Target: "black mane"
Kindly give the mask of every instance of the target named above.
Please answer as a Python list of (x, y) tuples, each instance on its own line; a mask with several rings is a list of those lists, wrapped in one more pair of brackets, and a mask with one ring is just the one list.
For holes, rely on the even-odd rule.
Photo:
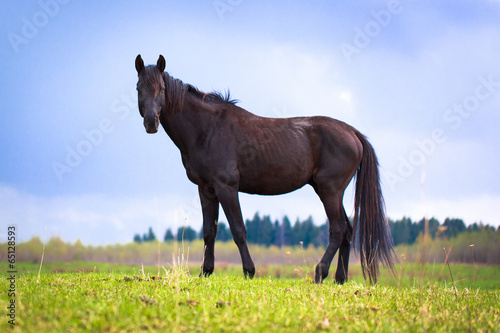
[(193, 85), (187, 84), (188, 93), (189, 92), (193, 93), (196, 96), (200, 98), (204, 101), (210, 103), (215, 103), (219, 102), (227, 103), (235, 105), (239, 102), (237, 99), (232, 99), (232, 98), (228, 89), (224, 94), (220, 92), (216, 91), (211, 92), (209, 93), (205, 93), (201, 91)]
[(193, 85), (183, 83), (182, 81), (171, 76), (166, 72), (164, 72), (165, 91), (169, 110), (176, 111), (182, 110), (186, 93), (190, 93), (207, 103), (226, 103), (234, 105), (239, 101), (236, 99), (232, 99), (229, 90), (223, 94), (219, 92), (215, 91), (207, 93), (201, 91)]

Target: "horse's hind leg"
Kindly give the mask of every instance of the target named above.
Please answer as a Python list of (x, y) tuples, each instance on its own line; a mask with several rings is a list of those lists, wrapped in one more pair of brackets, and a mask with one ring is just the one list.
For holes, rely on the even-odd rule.
[(349, 258), (350, 254), (351, 242), (353, 233), (353, 229), (350, 223), (344, 208), (342, 207), (343, 214), (344, 216), (344, 220), (347, 226), (347, 229), (340, 245), (338, 261), (337, 270), (335, 275), (335, 279), (336, 283), (343, 284), (346, 280), (347, 282), (348, 272)]
[(342, 205), (343, 190), (339, 189), (334, 186), (322, 185), (316, 185), (315, 189), (319, 196), (325, 208), (329, 223), (329, 243), (324, 255), (316, 267), (315, 274), (315, 282), (320, 283), (328, 276), (328, 272), (332, 261), (336, 253), (344, 239), (347, 229), (347, 225), (344, 219), (345, 214)]

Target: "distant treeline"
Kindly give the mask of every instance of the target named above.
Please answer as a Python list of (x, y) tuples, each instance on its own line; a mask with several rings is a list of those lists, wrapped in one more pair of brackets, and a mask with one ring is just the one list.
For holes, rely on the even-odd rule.
[[(298, 218), (293, 227), (287, 215), (282, 219), (281, 224), (278, 220), (272, 221), (269, 215), (261, 217), (257, 212), (251, 221), (247, 219), (245, 223), (247, 232), (247, 242), (254, 244), (268, 246), (274, 245), (279, 247), (288, 246), (301, 245), (306, 248), (311, 244), (317, 247), (322, 246), (326, 246), (328, 241), (328, 228), (327, 224), (318, 227), (314, 223), (312, 217), (300, 222)], [(189, 226), (178, 228), (175, 234), (169, 227), (162, 240), (166, 242), (176, 239), (179, 241), (192, 241), (198, 239), (203, 239), (203, 229), (197, 231)], [(227, 242), (233, 240), (230, 229), (225, 222), (218, 223), (217, 241)], [(133, 240), (138, 243), (152, 241), (157, 239), (151, 227), (148, 232), (142, 235), (136, 234)]]
[[(474, 223), (468, 226), (467, 227), (462, 219), (454, 218), (446, 218), (442, 224), (435, 218), (428, 219), (428, 229), (430, 237), (435, 238), (448, 239), (453, 238), (465, 232), (478, 232), (485, 231), (500, 232), (500, 227), (496, 229), (494, 227), (487, 224), (479, 223)], [(389, 224), (395, 245), (405, 244), (410, 245), (414, 244), (419, 236), (425, 232), (425, 218), (417, 222), (413, 222), (410, 218), (405, 217), (400, 220), (395, 221), (389, 220)]]
[[(301, 245), (306, 248), (310, 245), (317, 247), (328, 245), (328, 223), (316, 227), (311, 216), (301, 222), (298, 218), (293, 225), (286, 215), (281, 222), (278, 220), (272, 221), (269, 215), (260, 216), (257, 212), (251, 220), (247, 219), (245, 223), (247, 231), (247, 241), (252, 244), (268, 246), (273, 245), (279, 247)], [(436, 218), (430, 218), (428, 222), (429, 235), (433, 238), (446, 239), (454, 238), (462, 233), (487, 231), (494, 232), (500, 232), (500, 227), (496, 229), (492, 226), (476, 223), (466, 226), (462, 219), (452, 218), (446, 218), (442, 225)], [(408, 218), (404, 217), (398, 221), (388, 220), (395, 245), (403, 244), (408, 245), (414, 244), (419, 236), (425, 232), (425, 219), (415, 222)], [(171, 229), (167, 229), (163, 238), (165, 242), (176, 239), (180, 241), (191, 241), (203, 238), (203, 230), (197, 231), (190, 227), (179, 227), (175, 234)], [(225, 242), (233, 239), (227, 224), (221, 221), (218, 225), (218, 231), (216, 240)], [(158, 239), (150, 227), (148, 232), (142, 235), (136, 234), (133, 241), (137, 243), (152, 241)]]
[[(38, 236), (26, 242), (16, 244), (16, 260), (40, 263), (43, 257), (45, 261), (56, 261), (79, 260), (95, 262), (116, 262), (137, 265), (143, 264), (155, 265), (161, 256), (162, 265), (174, 265), (174, 256), (179, 263), (179, 257), (183, 257), (191, 263), (202, 263), (204, 243), (200, 240), (201, 232), (188, 227), (178, 229), (175, 233), (168, 229), (163, 238), (157, 239), (152, 228), (142, 236), (136, 235), (136, 242), (121, 244), (97, 246), (85, 245), (79, 240), (73, 244), (64, 242), (60, 237), (53, 237), (45, 245)], [(443, 247), (449, 254), (449, 261), (456, 263), (476, 263), (500, 265), (500, 229), (481, 224), (473, 224), (466, 227), (461, 219), (447, 219), (441, 224), (435, 219), (430, 219), (428, 224), (430, 238), (423, 237), (425, 220), (414, 222), (407, 218), (390, 222), (396, 246), (396, 255), (405, 261), (416, 262), (443, 262), (445, 258)], [(323, 254), (328, 234), (327, 225), (316, 226), (311, 217), (303, 221), (298, 220), (292, 225), (288, 218), (272, 222), (269, 216), (260, 217), (257, 213), (252, 220), (247, 220), (248, 238), (253, 259), (261, 264), (301, 264), (307, 260), (308, 265), (316, 263)], [(219, 243), (216, 247), (217, 262), (222, 263), (241, 264), (239, 252), (231, 240), (232, 236), (226, 224), (220, 222), (218, 237)], [(0, 253), (7, 253), (7, 244), (0, 241)], [(187, 244), (172, 241), (176, 240), (193, 241)], [(351, 260), (356, 261), (359, 256), (351, 256)]]

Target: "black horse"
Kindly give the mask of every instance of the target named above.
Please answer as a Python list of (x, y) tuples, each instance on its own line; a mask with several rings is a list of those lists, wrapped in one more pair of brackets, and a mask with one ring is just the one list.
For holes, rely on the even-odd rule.
[[(216, 92), (204, 93), (192, 86), (170, 76), (165, 70), (166, 65), (164, 57), (160, 55), (156, 65), (145, 66), (142, 58), (138, 54), (135, 64), (139, 79), (137, 84), (139, 109), (147, 133), (156, 133), (160, 123), (181, 153), (182, 161), (189, 179), (198, 186), (203, 216), (203, 234), (205, 249), (202, 272), (206, 277), (214, 271), (214, 247), (220, 203), (226, 214), (233, 237), (241, 256), (245, 276), (252, 278), (256, 271), (246, 243), (246, 232), (238, 198), (238, 191), (252, 194), (275, 195), (291, 192), (308, 184), (312, 186), (324, 205), (329, 222), (329, 244), (324, 255), (316, 267), (315, 281), (319, 283), (326, 278), (335, 253), (340, 249), (335, 281), (343, 284), (347, 278), (350, 249), (353, 237), (359, 241), (358, 247), (364, 276), (368, 276), (371, 282), (376, 282), (379, 261), (392, 268), (393, 250), (392, 238), (388, 227), (380, 184), (377, 158), (371, 145), (364, 136), (354, 128), (340, 121), (326, 117), (266, 118), (257, 116), (237, 106), (235, 101)], [(342, 201), (345, 189), (356, 174), (354, 230), (348, 219)]]

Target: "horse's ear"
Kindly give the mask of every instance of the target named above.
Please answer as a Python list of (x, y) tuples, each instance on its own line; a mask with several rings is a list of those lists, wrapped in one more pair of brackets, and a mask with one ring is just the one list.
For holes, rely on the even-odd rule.
[(160, 72), (163, 73), (166, 67), (166, 63), (165, 58), (161, 55), (160, 55), (158, 60), (157, 62), (157, 66)]
[(136, 58), (135, 63), (135, 67), (138, 73), (140, 73), (143, 69), (144, 71), (144, 63), (142, 59), (140, 53)]

